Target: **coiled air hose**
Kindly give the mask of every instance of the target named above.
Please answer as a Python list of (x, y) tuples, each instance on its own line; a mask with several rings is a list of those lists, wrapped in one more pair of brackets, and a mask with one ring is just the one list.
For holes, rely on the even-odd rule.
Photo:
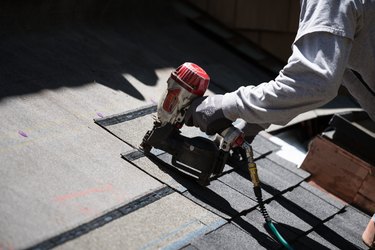
[[(251, 180), (253, 184), (254, 193), (258, 202), (260, 210), (263, 216), (268, 227), (276, 238), (285, 248), (289, 250), (293, 250), (293, 248), (282, 236), (278, 231), (272, 221), (265, 207), (262, 197), (262, 191), (260, 185), (260, 181), (258, 176), (256, 163), (254, 162), (253, 155), (253, 151), (251, 145), (245, 142), (242, 146), (242, 147), (245, 151), (246, 155), (245, 159), (247, 160), (248, 169), (250, 174)], [(244, 154), (242, 157), (244, 158)]]

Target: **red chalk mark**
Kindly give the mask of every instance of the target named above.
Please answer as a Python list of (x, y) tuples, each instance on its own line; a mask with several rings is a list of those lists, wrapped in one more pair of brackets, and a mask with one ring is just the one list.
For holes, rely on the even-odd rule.
[(114, 198), (116, 201), (116, 202), (120, 203), (126, 200), (126, 196), (125, 195), (118, 192), (114, 192)]
[(92, 209), (91, 209), (87, 207), (79, 207), (80, 212), (84, 214), (88, 214), (92, 213)]
[[(18, 133), (18, 134), (24, 137), (28, 137), (28, 135), (23, 131), (19, 130)], [(1, 250), (1, 249), (0, 248), (0, 250)]]
[(113, 190), (113, 186), (110, 184), (106, 185), (101, 187), (93, 188), (77, 192), (67, 194), (55, 197), (55, 201), (62, 202), (84, 196), (95, 193), (99, 193), (111, 191)]
[(5, 245), (0, 242), (0, 250), (14, 250), (15, 249), (13, 245), (11, 244), (5, 244)]

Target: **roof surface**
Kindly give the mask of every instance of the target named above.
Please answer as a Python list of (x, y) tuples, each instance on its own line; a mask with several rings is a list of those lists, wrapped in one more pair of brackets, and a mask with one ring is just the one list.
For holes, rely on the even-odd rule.
[[(155, 106), (140, 109), (122, 114), (95, 120), (98, 124), (120, 139), (131, 145), (134, 149), (123, 153), (123, 158), (172, 188), (173, 190), (225, 220), (224, 224), (208, 233), (203, 234), (193, 240), (189, 240), (188, 249), (230, 249), (234, 246), (240, 249), (244, 248), (251, 249), (277, 249), (282, 247), (270, 235), (265, 224), (254, 195), (246, 166), (226, 167), (223, 175), (212, 181), (208, 187), (202, 187), (190, 178), (176, 171), (170, 164), (170, 155), (157, 151), (153, 152), (161, 161), (156, 161), (148, 158), (138, 151), (139, 142), (142, 140), (144, 133), (138, 133), (139, 127), (151, 129)], [(369, 216), (312, 186), (306, 182), (309, 174), (292, 163), (278, 156), (279, 146), (271, 142), (267, 133), (260, 133), (252, 143), (255, 155), (267, 210), (282, 234), (298, 249), (361, 249), (366, 248), (361, 241), (361, 234), (369, 219)], [(182, 131), (185, 136), (205, 136), (193, 128), (184, 127)], [(180, 240), (186, 244), (185, 238)]]
[[(130, 160), (121, 159), (121, 153), (134, 152), (145, 132), (152, 124), (151, 114), (124, 121), (116, 118), (121, 113), (155, 104), (165, 88), (165, 83), (171, 71), (185, 61), (196, 62), (208, 72), (212, 80), (209, 93), (222, 93), (251, 82), (258, 83), (272, 78), (269, 72), (246, 60), (202, 31), (195, 28), (172, 6), (173, 1), (109, 1), (104, 4), (100, 1), (85, 2), (67, 1), (41, 1), (37, 4), (25, 3), (18, 5), (6, 0), (0, 14), (4, 26), (0, 26), (0, 112), (2, 116), (0, 130), (0, 249), (51, 248), (129, 249), (184, 248), (196, 249), (237, 247), (258, 248), (280, 247), (265, 231), (245, 172), (241, 169), (230, 169), (207, 188), (203, 188), (177, 174), (166, 173), (147, 158), (138, 156)], [(260, 177), (264, 184), (264, 195), (270, 215), (294, 242), (299, 245), (345, 248), (352, 247), (363, 248), (359, 236), (365, 227), (369, 217), (350, 207), (346, 207), (305, 183), (308, 174), (277, 156), (278, 147), (262, 135), (253, 144), (257, 153)], [(93, 122), (93, 118), (105, 117), (100, 121), (113, 120), (104, 126), (111, 134)]]

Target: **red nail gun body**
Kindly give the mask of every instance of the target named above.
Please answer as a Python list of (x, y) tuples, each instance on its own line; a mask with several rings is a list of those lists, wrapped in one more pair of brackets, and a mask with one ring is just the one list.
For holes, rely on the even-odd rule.
[(157, 117), (153, 129), (148, 131), (144, 137), (141, 146), (146, 154), (150, 153), (152, 147), (162, 150), (172, 155), (172, 159), (171, 164), (180, 170), (196, 178), (201, 185), (208, 185), (210, 181), (210, 177), (221, 174), (229, 155), (229, 150), (233, 147), (242, 145), (243, 139), (243, 133), (235, 127), (231, 127), (222, 132), (218, 140), (214, 141), (204, 137), (195, 137), (191, 138), (181, 135), (180, 128), (183, 126), (185, 113), (192, 101), (199, 96), (203, 96), (208, 87), (210, 79), (206, 72), (196, 64), (190, 63), (184, 63), (173, 72), (167, 82), (169, 86), (160, 100), (157, 110)]

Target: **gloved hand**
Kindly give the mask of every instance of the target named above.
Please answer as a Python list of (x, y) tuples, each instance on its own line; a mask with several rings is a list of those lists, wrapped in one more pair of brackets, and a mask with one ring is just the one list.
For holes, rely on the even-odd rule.
[(244, 120), (240, 119), (236, 124), (235, 122), (234, 126), (239, 129), (243, 132), (245, 136), (245, 140), (250, 143), (254, 140), (255, 136), (261, 131), (268, 127), (266, 124), (254, 124), (248, 123)]
[(199, 127), (202, 131), (209, 135), (212, 135), (216, 133), (219, 133), (230, 126), (233, 122), (225, 117), (222, 108), (222, 101), (223, 95), (214, 95), (212, 96), (207, 96), (196, 98), (192, 103), (187, 111), (185, 115), (185, 121), (186, 125)]

